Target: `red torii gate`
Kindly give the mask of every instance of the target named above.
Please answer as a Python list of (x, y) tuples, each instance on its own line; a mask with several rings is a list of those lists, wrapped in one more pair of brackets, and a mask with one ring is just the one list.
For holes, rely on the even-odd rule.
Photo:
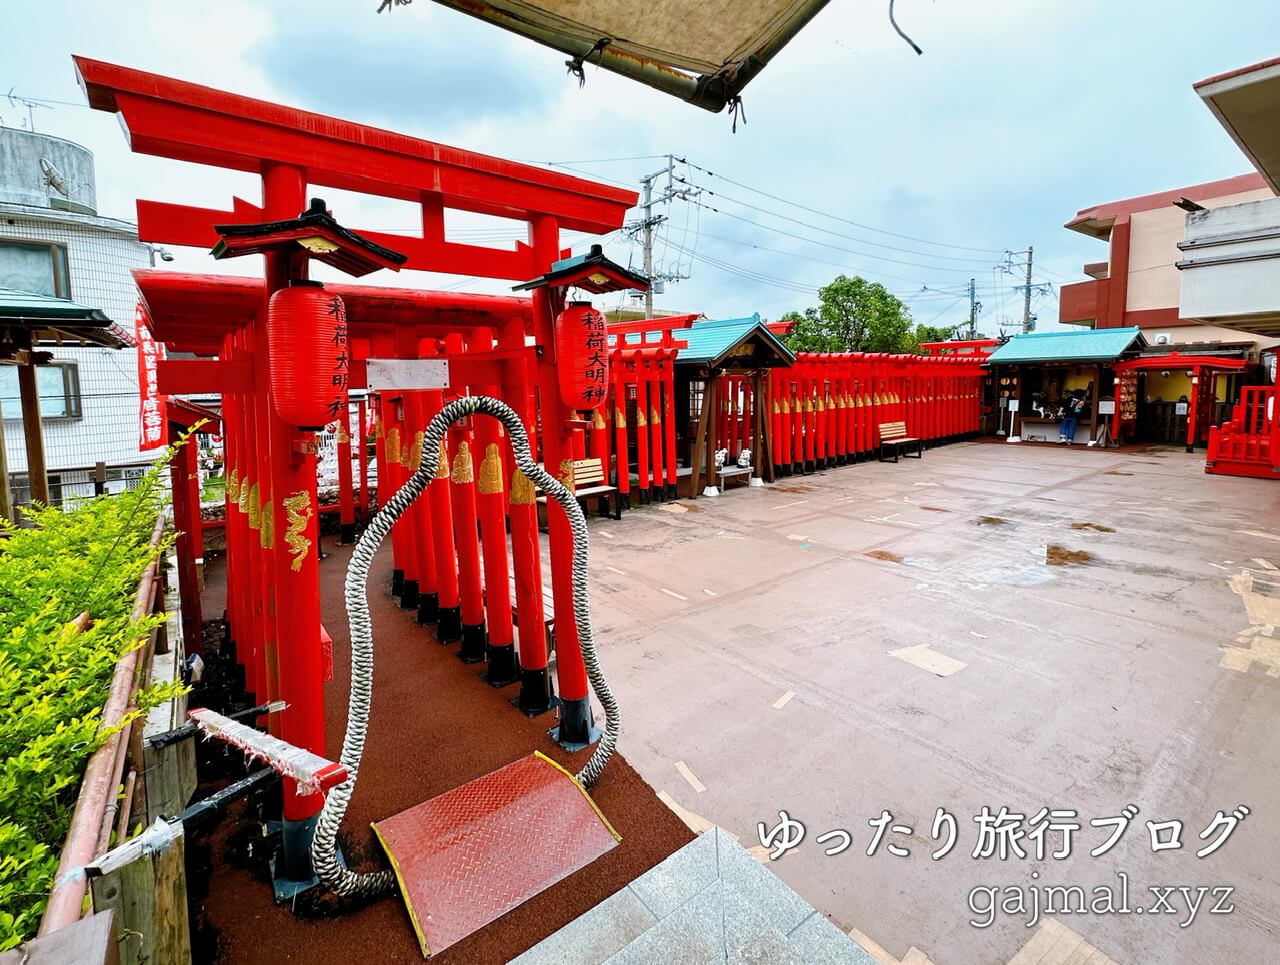
[[(91, 107), (120, 114), (134, 152), (258, 174), (263, 187), (260, 205), (234, 198), (229, 211), (139, 200), (137, 214), (142, 241), (211, 248), (220, 240), (214, 225), (256, 224), (296, 218), (307, 206), (308, 187), (321, 186), (409, 201), (421, 207), (421, 238), (361, 231), (363, 237), (406, 256), (405, 268), (522, 281), (545, 273), (560, 256), (560, 228), (600, 234), (620, 227), (637, 194), (550, 171), (77, 56), (74, 63)], [(213, 279), (178, 281), (140, 277), (152, 323), (190, 350), (218, 356), (218, 360), (174, 362), (161, 373), (166, 392), (224, 392), (224, 434), (255, 473), (251, 489), (259, 522), (257, 546), (228, 534), (230, 578), (250, 592), (228, 613), (238, 625), (260, 620), (255, 639), (263, 645), (262, 684), (289, 703), (279, 723), (279, 737), (298, 747), (325, 755), (317, 558), (316, 474), (313, 435), (286, 423), (275, 413), (269, 380), (266, 301), (300, 270), (281, 252), (266, 253), (265, 283)], [(512, 400), (531, 431), (535, 425), (532, 390), (537, 387), (543, 460), (553, 470), (572, 459), (579, 422), (558, 397), (553, 328), (560, 293), (543, 287), (525, 303), (519, 329), (510, 323), (515, 305), (494, 319), (500, 348), (523, 354), (526, 327), (541, 352), (529, 364), (523, 399)], [(591, 718), (572, 605), (571, 537), (559, 505), (550, 507), (550, 538), (561, 706), (560, 741), (583, 745), (591, 739)], [(429, 296), (378, 289), (367, 297), (387, 309), (382, 333), (368, 335), (372, 351), (413, 359), (421, 352), (420, 335), (395, 315), (431, 310), (451, 345), (427, 347), (426, 355), (462, 350), (446, 296), (433, 306)], [(530, 240), (506, 250), (454, 243), (445, 238), (446, 208), (526, 221)], [(284, 878), (299, 882), (310, 877), (309, 828), (322, 803), (320, 794), (299, 794), (286, 787)], [(166, 327), (159, 302), (175, 294), (188, 302), (169, 320), (183, 319), (180, 337)], [(410, 405), (419, 427), (440, 405), (442, 393), (412, 393), (430, 396), (426, 411)], [(506, 373), (494, 369), (473, 373), (471, 385), (499, 384)], [(361, 294), (336, 284), (329, 289), (346, 299)]]
[(675, 498), (678, 478), (674, 400), (674, 360), (687, 343), (676, 338), (674, 331), (687, 328), (702, 316), (697, 313), (612, 323), (608, 329), (611, 351), (611, 400), (597, 414), (600, 440), (608, 439), (608, 420), (612, 418), (616, 434), (616, 472), (619, 491), (630, 503), (630, 449), (627, 414), (629, 397), (634, 393), (634, 431), (639, 502), (645, 503), (655, 499)]

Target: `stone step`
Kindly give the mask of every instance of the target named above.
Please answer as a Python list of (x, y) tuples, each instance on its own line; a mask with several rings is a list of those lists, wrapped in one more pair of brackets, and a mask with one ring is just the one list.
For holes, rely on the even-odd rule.
[(1084, 940), (1082, 936), (1053, 919), (1048, 919), (1042, 923), (1027, 942), (1009, 961), (1007, 965), (1118, 965), (1113, 960)]
[(875, 965), (874, 959), (721, 829), (714, 826), (629, 885), (514, 960), (513, 965), (615, 965), (703, 965), (709, 963), (765, 965)]

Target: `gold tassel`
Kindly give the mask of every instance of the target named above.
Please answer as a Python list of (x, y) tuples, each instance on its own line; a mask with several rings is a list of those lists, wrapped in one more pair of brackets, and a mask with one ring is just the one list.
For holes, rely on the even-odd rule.
[(486, 448), (485, 455), (480, 467), (478, 486), (479, 493), (487, 495), (494, 494), (500, 494), (504, 491), (502, 471), (502, 462), (497, 444), (489, 443)]
[(250, 487), (247, 504), (247, 511), (250, 528), (257, 530), (260, 526), (261, 518), (260, 490), (258, 483), (254, 482)]
[(261, 523), (259, 532), (260, 540), (260, 546), (265, 549), (274, 549), (274, 523), (273, 508), (269, 502), (262, 507), (261, 516)]
[(644, 410), (641, 406), (637, 405), (636, 412), (636, 427), (647, 427), (647, 422)]
[(569, 459), (564, 459), (560, 465), (560, 474), (559, 478), (566, 488), (572, 493), (576, 488), (574, 480), (574, 466), (573, 461)]
[(598, 430), (602, 430), (606, 428), (606, 426), (601, 409), (597, 408), (597, 409), (592, 410), (592, 424), (594, 429)]
[(512, 477), (511, 484), (510, 505), (530, 505), (534, 504), (536, 497), (535, 487), (525, 474), (517, 468)]
[(662, 420), (659, 410), (655, 407), (651, 409), (650, 416), (650, 422), (654, 425), (660, 425)]
[(446, 445), (443, 438), (440, 443), (437, 468), (434, 478), (439, 479), (446, 479), (449, 475), (449, 459)]
[(421, 464), (423, 441), (423, 432), (420, 431), (415, 434), (413, 443), (407, 455), (407, 459), (406, 466), (412, 473), (416, 473)]
[(400, 431), (398, 427), (393, 427), (386, 432), (385, 447), (386, 457), (388, 462), (398, 464), (401, 462), (400, 448)]
[(459, 444), (453, 463), (451, 480), (454, 484), (466, 484), (474, 482), (474, 467), (468, 441), (463, 439)]
[(625, 412), (623, 408), (617, 407), (615, 409), (615, 425), (619, 428), (626, 428), (627, 424)]
[(225, 485), (227, 497), (232, 505), (238, 506), (239, 498), (239, 481), (237, 469), (233, 468), (229, 472)]

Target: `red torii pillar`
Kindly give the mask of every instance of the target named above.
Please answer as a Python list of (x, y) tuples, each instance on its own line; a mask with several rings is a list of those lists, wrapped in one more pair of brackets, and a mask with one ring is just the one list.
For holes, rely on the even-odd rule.
[[(588, 694), (588, 683), (580, 649), (573, 604), (572, 583), (573, 539), (566, 514), (558, 502), (549, 499), (547, 507), (557, 656), (557, 675), (561, 700), (559, 725), (552, 730), (556, 740), (569, 750), (582, 748), (597, 739)], [(573, 414), (560, 399), (555, 354), (554, 321), (563, 300), (547, 285), (532, 291), (532, 310), (535, 341), (543, 349), (538, 365), (543, 434), (542, 447), (546, 469), (572, 488)], [(559, 229), (556, 219), (548, 215), (537, 215), (530, 221), (530, 243), (534, 253), (535, 269), (546, 271), (559, 256)]]

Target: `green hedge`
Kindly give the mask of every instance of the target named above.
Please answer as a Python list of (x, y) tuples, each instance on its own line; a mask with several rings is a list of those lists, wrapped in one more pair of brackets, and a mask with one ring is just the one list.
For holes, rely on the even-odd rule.
[[(164, 459), (134, 491), (89, 500), (66, 512), (50, 509), (33, 511), (34, 527), (19, 529), (0, 519), (0, 644), (0, 770), (0, 951), (33, 937), (47, 900), (87, 759), (110, 735), (99, 732), (101, 711), (116, 662), (127, 651), (143, 644), (147, 631), (164, 620), (162, 614), (130, 621), (137, 581), (156, 554), (149, 542), (163, 501), (160, 473), (168, 466)], [(182, 688), (171, 684), (142, 691), (129, 720), (175, 695)], [(94, 620), (87, 632), (77, 634), (67, 625), (85, 610)]]

